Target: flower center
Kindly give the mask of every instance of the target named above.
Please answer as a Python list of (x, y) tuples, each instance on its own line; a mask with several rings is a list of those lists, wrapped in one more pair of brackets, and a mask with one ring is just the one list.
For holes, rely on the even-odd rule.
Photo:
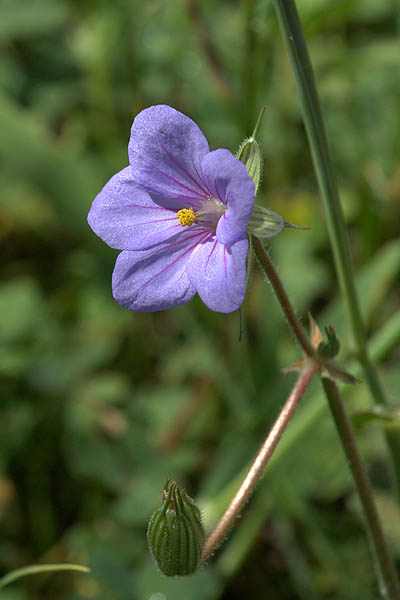
[(226, 205), (222, 202), (211, 196), (209, 199), (203, 202), (200, 210), (194, 212), (192, 208), (179, 210), (176, 214), (177, 217), (181, 226), (190, 226), (194, 223), (215, 232), (219, 220), (226, 210)]
[(196, 216), (193, 210), (194, 209), (181, 209), (176, 213), (179, 221), (179, 223), (182, 227), (185, 226), (191, 226), (195, 221), (196, 220)]

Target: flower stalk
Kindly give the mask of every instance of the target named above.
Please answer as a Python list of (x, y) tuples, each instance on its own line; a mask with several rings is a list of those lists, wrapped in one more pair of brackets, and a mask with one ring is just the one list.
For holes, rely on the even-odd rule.
[(251, 239), (253, 249), (263, 270), (267, 276), (272, 286), (291, 329), (297, 341), (304, 352), (309, 358), (316, 359), (317, 355), (316, 350), (312, 345), (310, 340), (291, 303), (286, 291), (272, 262), (260, 239), (256, 236), (252, 234)]
[(388, 600), (398, 600), (400, 596), (400, 587), (396, 572), (383, 532), (371, 489), (362, 460), (358, 452), (352, 427), (346, 414), (337, 385), (334, 381), (322, 377), (323, 387), (342, 443), (362, 506), (365, 519), (365, 526), (369, 537), (372, 554), (382, 597)]
[[(292, 67), (301, 101), (303, 117), (326, 216), (327, 226), (339, 283), (344, 300), (359, 360), (363, 368), (366, 381), (375, 402), (379, 404), (388, 404), (389, 402), (375, 366), (370, 357), (367, 347), (367, 339), (356, 289), (349, 243), (334, 170), (331, 157), (313, 71), (301, 23), (294, 0), (273, 0), (284, 42)], [(392, 457), (398, 492), (400, 494), (400, 436), (394, 431), (387, 429), (385, 435)]]
[[(400, 589), (395, 569), (384, 536), (370, 486), (356, 444), (353, 432), (343, 407), (338, 389), (331, 372), (328, 379), (322, 370), (322, 380), (325, 391), (345, 453), (349, 461), (350, 468), (363, 510), (367, 530), (372, 550), (373, 559), (382, 596), (388, 600), (400, 600)], [(252, 244), (257, 257), (275, 292), (282, 309), (287, 318), (295, 337), (313, 365), (316, 371), (330, 364), (321, 359), (311, 343), (292, 306), (281, 280), (261, 242), (256, 236), (252, 236)]]
[(316, 365), (308, 365), (300, 375), (293, 389), (249, 470), (238, 490), (212, 532), (205, 542), (201, 559), (201, 563), (204, 563), (223, 540), (234, 524), (235, 520), (239, 514), (262, 475), (266, 466), (297, 407), (300, 400), (306, 390), (318, 368)]

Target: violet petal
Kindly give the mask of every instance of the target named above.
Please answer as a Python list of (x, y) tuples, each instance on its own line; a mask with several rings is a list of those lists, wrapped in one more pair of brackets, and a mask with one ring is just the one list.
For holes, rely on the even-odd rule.
[(239, 308), (244, 300), (246, 288), (246, 261), (248, 246), (248, 238), (238, 241), (230, 247), (220, 244), (214, 236), (196, 247), (192, 254), (186, 268), (190, 280), (203, 302), (213, 311), (224, 313), (229, 313)]
[(124, 251), (118, 256), (113, 274), (112, 282), (113, 296), (118, 303), (131, 310), (143, 312), (165, 310), (185, 303), (192, 299), (196, 292), (187, 275), (185, 268), (193, 250), (199, 242), (209, 234), (200, 229), (194, 233), (188, 230), (180, 235), (178, 241), (171, 243), (165, 242), (149, 250), (135, 251)]
[(157, 105), (141, 111), (136, 117), (132, 126), (128, 151), (134, 180), (151, 194), (154, 200), (164, 207), (176, 210), (187, 207), (198, 208), (201, 202), (208, 194), (202, 181), (201, 170), (201, 159), (209, 150), (208, 142), (195, 122), (185, 115), (166, 105)]
[(207, 187), (216, 198), (227, 204), (227, 210), (220, 219), (216, 231), (218, 241), (225, 244), (231, 244), (245, 237), (247, 225), (252, 213), (254, 204), (254, 184), (247, 172), (245, 165), (238, 160), (232, 153), (225, 149), (219, 149), (207, 154), (202, 161), (202, 168)]
[(163, 208), (153, 202), (148, 193), (137, 185), (132, 179), (130, 167), (127, 167), (111, 178), (94, 200), (88, 216), (88, 223), (96, 234), (112, 248), (124, 250), (139, 250), (149, 248), (166, 240), (180, 233), (182, 229), (174, 212)]

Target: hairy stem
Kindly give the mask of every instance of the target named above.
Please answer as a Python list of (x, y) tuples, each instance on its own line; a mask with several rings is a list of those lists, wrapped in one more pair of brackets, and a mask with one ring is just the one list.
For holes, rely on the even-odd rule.
[[(365, 473), (360, 457), (357, 450), (353, 433), (344, 411), (336, 384), (329, 379), (323, 378), (323, 383), (341, 440), (344, 450), (349, 461), (356, 488), (360, 498), (365, 516), (366, 526), (373, 552), (374, 561), (382, 594), (386, 600), (400, 600), (397, 576), (384, 537), (368, 480)], [(274, 289), (283, 311), (287, 317), (293, 332), (302, 348), (313, 362), (315, 370), (319, 369), (318, 357), (315, 356), (315, 352), (298, 319), (287, 295), (279, 276), (261, 242), (256, 236), (252, 236), (253, 247), (262, 267)], [(308, 344), (311, 346), (314, 355), (307, 351)], [(306, 338), (307, 344), (304, 343)]]
[[(381, 404), (388, 403), (385, 391), (367, 349), (367, 340), (354, 279), (352, 261), (343, 213), (340, 202), (337, 184), (330, 153), (312, 67), (301, 23), (294, 0), (273, 0), (286, 49), (291, 62), (301, 101), (304, 120), (316, 173), (325, 211), (329, 236), (340, 286), (345, 302), (359, 361), (362, 365), (366, 381), (375, 402)], [(386, 430), (386, 439), (392, 455), (398, 490), (400, 492), (400, 436), (392, 430)]]
[(251, 239), (253, 248), (262, 268), (266, 274), (274, 290), (283, 311), (286, 317), (296, 339), (306, 355), (311, 358), (316, 358), (316, 351), (313, 347), (289, 299), (286, 291), (272, 262), (260, 239), (252, 234)]
[(237, 492), (205, 543), (201, 560), (203, 564), (223, 540), (233, 525), (235, 520), (249, 497), (260, 478), (281, 437), (297, 407), (298, 403), (308, 386), (317, 370), (318, 366), (312, 365), (305, 369), (299, 377), (291, 393), (269, 433), (265, 441)]
[(398, 600), (400, 596), (400, 589), (395, 568), (385, 540), (372, 492), (361, 458), (358, 452), (352, 428), (345, 411), (336, 382), (323, 378), (322, 382), (330, 407), (353, 477), (354, 481), (363, 509), (365, 520), (365, 525), (368, 533), (378, 580), (382, 597), (389, 600)]

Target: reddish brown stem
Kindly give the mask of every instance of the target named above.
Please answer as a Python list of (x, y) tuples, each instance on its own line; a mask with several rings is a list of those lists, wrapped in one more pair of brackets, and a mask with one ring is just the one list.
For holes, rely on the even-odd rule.
[(284, 287), (274, 266), (266, 251), (262, 242), (257, 236), (252, 235), (251, 240), (254, 251), (274, 290), (280, 304), (287, 318), (289, 324), (297, 341), (306, 355), (314, 359), (318, 358), (316, 351), (313, 347), (300, 321), (295, 312)]
[(218, 546), (232, 527), (236, 518), (246, 502), (260, 478), (282, 435), (295, 411), (299, 401), (307, 388), (318, 368), (316, 365), (311, 365), (302, 372), (297, 381), (291, 393), (248, 472), (239, 489), (205, 543), (202, 556), (201, 562), (204, 563)]

